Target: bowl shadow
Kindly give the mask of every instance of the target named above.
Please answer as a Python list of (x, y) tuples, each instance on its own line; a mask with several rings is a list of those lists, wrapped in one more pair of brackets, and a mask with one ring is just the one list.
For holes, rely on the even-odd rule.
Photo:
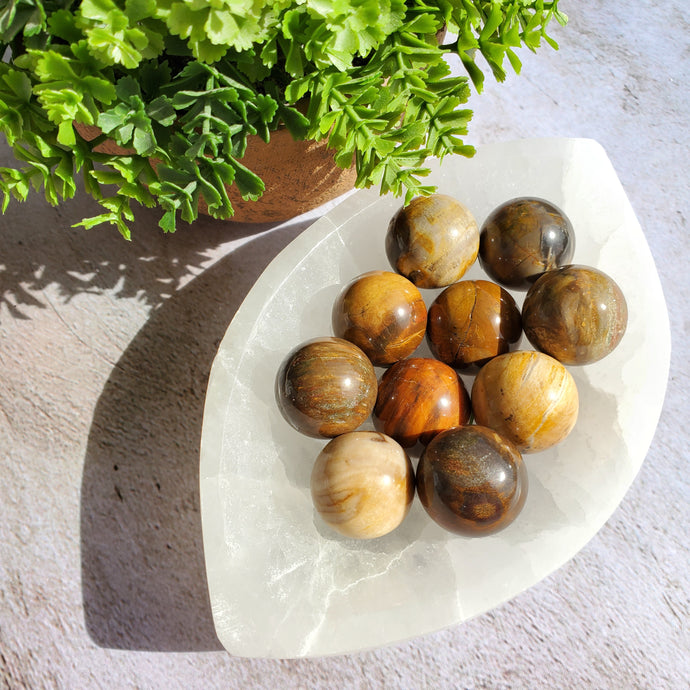
[(96, 405), (86, 449), (81, 490), (80, 521), (82, 588), (85, 623), (89, 636), (98, 646), (117, 649), (159, 651), (206, 651), (223, 649), (215, 633), (208, 596), (202, 540), (199, 483), (199, 449), (206, 388), (210, 367), (226, 328), (256, 279), (271, 259), (312, 221), (299, 221), (257, 236), (228, 255), (164, 301), (130, 343), (112, 371)]

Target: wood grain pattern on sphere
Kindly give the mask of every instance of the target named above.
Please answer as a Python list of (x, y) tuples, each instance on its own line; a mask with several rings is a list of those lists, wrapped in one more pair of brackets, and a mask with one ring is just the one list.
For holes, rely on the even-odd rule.
[(542, 199), (532, 198), (518, 198), (502, 204), (493, 211), (482, 225), (480, 236), (479, 261), (482, 267), (492, 279), (507, 287), (527, 290), (537, 277), (543, 273), (568, 263), (572, 259), (575, 245), (575, 236), (569, 219), (554, 205)]
[(335, 335), (352, 342), (362, 349), (374, 365), (389, 365), (411, 355), (424, 338), (427, 321), (427, 309), (420, 292), (410, 281), (398, 274), (387, 271), (372, 271), (359, 277), (345, 288), (334, 305), (333, 314), (333, 326)]
[(542, 275), (528, 292), (523, 307), (523, 314), (526, 335), (534, 347), (569, 365), (582, 365), (598, 361), (614, 350), (620, 342), (626, 330), (628, 314), (626, 301), (620, 288), (606, 273), (590, 267), (573, 265)]
[(561, 363), (543, 352), (517, 351), (498, 356), (486, 364), (478, 373), (474, 381), (471, 397), (476, 423), (493, 429), (513, 443), (522, 453), (544, 450), (562, 441), (571, 431), (577, 420), (579, 405), (577, 387), (571, 375)]
[(522, 330), (520, 312), (512, 296), (505, 290), (495, 283), (483, 280), (461, 281), (446, 288), (429, 307), (427, 336), (430, 348), (435, 357), (456, 368), (467, 369), (476, 369), (497, 355), (506, 353), (520, 341)]
[(281, 366), (276, 383), (278, 402), (284, 417), (294, 428), (310, 436), (328, 438), (357, 429), (369, 416), (376, 402), (377, 388), (377, 378), (373, 366), (364, 353), (352, 343), (338, 338), (320, 338), (305, 343), (290, 354)]
[(480, 536), (495, 533), (513, 522), (524, 506), (528, 488), (527, 472), (520, 453), (511, 443), (489, 428), (472, 425), (442, 432), (431, 441), (421, 456), (416, 477), (418, 494), (424, 507), (433, 520), (446, 529), (455, 533), (470, 536)]
[(429, 358), (410, 358), (396, 363), (382, 375), (374, 412), (374, 421), (379, 429), (396, 440), (404, 447), (408, 448), (420, 441), (426, 445), (440, 431), (467, 423), (471, 412), (469, 396), (462, 381), (451, 367), (437, 360)]
[(401, 524), (408, 512), (414, 497), (414, 471), (408, 456), (398, 443), (386, 435), (377, 432), (361, 431), (342, 435), (329, 442), (318, 456), (311, 475), (311, 493), (316, 510), (333, 529), (346, 536), (361, 539), (377, 538), (390, 532)]
[(420, 288), (437, 288), (447, 286), (459, 280), (476, 260), (479, 248), (479, 230), (476, 221), (468, 209), (450, 196), (438, 194), (425, 197), (417, 197), (398, 211), (390, 222), (386, 238), (386, 251), (391, 265)]

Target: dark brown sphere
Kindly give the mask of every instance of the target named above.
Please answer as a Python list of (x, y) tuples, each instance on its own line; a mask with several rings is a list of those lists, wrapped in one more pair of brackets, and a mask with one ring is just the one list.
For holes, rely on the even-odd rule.
[(356, 429), (369, 417), (375, 404), (377, 392), (377, 377), (373, 366), (362, 350), (344, 339), (326, 337), (307, 342), (292, 352), (282, 364), (276, 382), (276, 393), (280, 409), (286, 420), (297, 430), (307, 435), (319, 438), (330, 438)]
[(624, 335), (627, 325), (627, 304), (622, 292), (613, 279), (603, 272), (591, 267), (572, 265), (542, 275), (527, 293), (522, 312), (526, 335), (533, 346), (567, 365), (582, 365), (598, 361), (614, 350)]
[(510, 443), (493, 430), (481, 426), (471, 425), (442, 432), (432, 440), (422, 454), (417, 470), (416, 478), (418, 495), (424, 507), (433, 520), (449, 531), (466, 536), (481, 536), (495, 533), (512, 523), (522, 509), (526, 499), (528, 486), (527, 472), (519, 451)]
[(386, 252), (391, 265), (420, 288), (437, 288), (447, 286), (459, 280), (476, 260), (479, 246), (479, 230), (475, 219), (467, 208), (452, 197), (440, 193), (424, 197), (417, 197), (398, 211), (390, 222), (386, 238)]
[(427, 309), (420, 292), (411, 282), (399, 274), (387, 271), (373, 271), (360, 276), (345, 288), (334, 305), (333, 314), (333, 326), (335, 335), (352, 342), (362, 349), (374, 365), (389, 365), (411, 355), (424, 338), (427, 321)]
[(482, 267), (492, 279), (506, 287), (526, 290), (543, 273), (568, 263), (573, 258), (575, 239), (571, 223), (562, 211), (548, 201), (536, 198), (518, 198), (502, 204), (490, 214), (482, 226), (480, 236), (479, 260)]
[(396, 363), (383, 374), (379, 387), (378, 396), (374, 410), (374, 420), (379, 430), (393, 438), (404, 447), (411, 447), (419, 441), (426, 444), (440, 431), (467, 423), (471, 412), (469, 396), (462, 381), (451, 367), (437, 360), (429, 358), (411, 358)]
[(511, 295), (495, 283), (483, 280), (457, 282), (445, 289), (432, 304), (429, 309), (427, 335), (430, 348), (435, 357), (456, 368), (475, 370), (496, 356), (507, 352), (520, 341), (522, 331), (520, 311)]

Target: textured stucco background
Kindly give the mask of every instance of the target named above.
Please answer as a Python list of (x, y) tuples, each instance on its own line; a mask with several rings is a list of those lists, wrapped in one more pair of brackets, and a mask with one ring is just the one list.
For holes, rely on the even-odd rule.
[(156, 228), (156, 212), (139, 212), (131, 244), (122, 240), (114, 229), (74, 230), (69, 226), (96, 208), (83, 196), (54, 210), (37, 199), (10, 206), (0, 225), (0, 688), (63, 688), (686, 688), (690, 682), (688, 543), (690, 433), (688, 343), (689, 328), (690, 106), (690, 31), (685, 0), (584, 0), (561, 3), (571, 20), (568, 29), (555, 31), (562, 49), (524, 56), (524, 72), (473, 100), (475, 116), (468, 140), (475, 144), (531, 136), (582, 136), (597, 139), (609, 154), (642, 225), (658, 267), (669, 309), (673, 347), (668, 393), (657, 433), (643, 466), (628, 495), (602, 531), (567, 565), (517, 598), (469, 623), (403, 644), (350, 656), (292, 661), (236, 659), (222, 650), (215, 636), (206, 593), (199, 513), (198, 452), (206, 380), (217, 345), (241, 300), (268, 261), (316, 217), (316, 213), (279, 226), (246, 226), (204, 220), (167, 238)]

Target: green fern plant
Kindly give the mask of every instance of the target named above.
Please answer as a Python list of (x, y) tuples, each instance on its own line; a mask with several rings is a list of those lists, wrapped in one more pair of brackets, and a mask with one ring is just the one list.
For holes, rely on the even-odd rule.
[[(87, 227), (110, 222), (128, 239), (133, 203), (162, 207), (161, 228), (174, 232), (178, 218), (192, 223), (203, 199), (214, 218), (230, 218), (234, 212), (225, 186), (234, 183), (244, 199), (258, 199), (264, 190), (263, 180), (241, 163), (250, 134), (268, 141), (275, 130), (285, 126), (295, 139), (327, 140), (340, 167), (356, 167), (358, 188), (379, 185), (381, 192), (409, 197), (434, 191), (422, 181), (428, 171), (423, 162), (430, 156), (472, 155), (473, 149), (463, 142), (472, 113), (464, 107), (472, 85), (481, 92), (484, 75), (476, 59), (480, 54), (497, 81), (506, 78), (505, 63), (519, 73), (521, 65), (515, 49), (524, 46), (534, 51), (545, 42), (557, 49), (546, 29), (552, 18), (565, 25), (557, 0), (330, 0), (216, 0), (207, 3), (196, 0), (0, 0), (0, 130), (15, 154), (17, 166), (0, 168), (3, 212), (12, 197), (23, 202), (32, 191), (41, 191), (52, 205), (76, 194), (75, 175), (82, 174), (85, 190), (102, 205), (105, 212), (78, 224)], [(94, 150), (107, 137), (133, 153), (110, 156)], [(75, 132), (74, 122), (99, 127), (103, 134), (88, 143)], [(457, 53), (468, 76), (453, 76), (445, 57)], [(446, 27), (453, 41), (440, 45), (437, 36)], [(295, 105), (307, 98), (306, 113)]]

